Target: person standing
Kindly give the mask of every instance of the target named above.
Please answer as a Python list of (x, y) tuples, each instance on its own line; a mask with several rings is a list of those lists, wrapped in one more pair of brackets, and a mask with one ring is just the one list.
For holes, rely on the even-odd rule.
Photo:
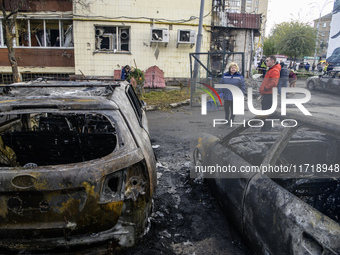
[(278, 85), (278, 93), (281, 94), (281, 88), (283, 87), (287, 87), (288, 80), (289, 76), (289, 71), (284, 63), (285, 62), (280, 62), (281, 68), (280, 75), (280, 79)]
[(299, 65), (299, 66), (298, 70), (301, 71), (304, 69), (304, 65), (305, 66), (303, 61), (301, 61)]
[(296, 71), (296, 65), (297, 67), (296, 61), (294, 61), (293, 66), (293, 70)]
[[(276, 62), (276, 57), (274, 56), (269, 56), (266, 60), (266, 64), (269, 69), (268, 69), (266, 74), (260, 87), (259, 92), (261, 93), (262, 97), (261, 106), (262, 104), (262, 110), (267, 110), (271, 108), (272, 106), (273, 101), (272, 94), (272, 89), (277, 86), (279, 81), (281, 68), (281, 65)], [(270, 131), (271, 127), (271, 123), (267, 121), (266, 120), (263, 126), (262, 125), (261, 131)]]
[(290, 83), (289, 87), (295, 87), (295, 84), (297, 80), (296, 72), (295, 74), (294, 70), (290, 70), (289, 75), (289, 85)]
[(131, 66), (127, 65), (125, 66), (124, 66), (121, 72), (121, 78), (122, 80), (126, 80), (128, 77), (131, 71), (130, 72), (130, 67)]
[(330, 76), (332, 69), (333, 71), (333, 67), (332, 63), (328, 63), (330, 64), (328, 65), (326, 71), (328, 76), (329, 74)]
[[(236, 86), (241, 89), (244, 94), (245, 92), (245, 84), (243, 76), (239, 73), (239, 68), (237, 64), (238, 63), (232, 62), (229, 66), (227, 71), (222, 77), (219, 83), (222, 84), (228, 84)], [(229, 121), (234, 120), (235, 116), (233, 112), (233, 96), (230, 90), (228, 89), (224, 88), (222, 89), (218, 89), (219, 93), (223, 93), (222, 99), (223, 98), (224, 99), (225, 119)]]
[(262, 78), (264, 78), (264, 75), (265, 77), (267, 71), (267, 67), (265, 59), (263, 59), (261, 65), (262, 75), (263, 73)]

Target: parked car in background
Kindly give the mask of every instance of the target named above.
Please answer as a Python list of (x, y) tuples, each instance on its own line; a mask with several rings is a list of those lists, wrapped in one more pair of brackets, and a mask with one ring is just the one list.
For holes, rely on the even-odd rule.
[[(211, 169), (216, 172), (203, 171), (203, 176), (210, 186), (228, 216), (256, 254), (297, 254), (340, 254), (340, 126), (311, 119), (292, 115), (282, 116), (277, 113), (269, 117), (279, 123), (284, 119), (295, 119), (298, 123), (296, 127), (274, 127), (271, 132), (261, 132), (257, 124), (252, 120), (252, 127), (240, 125), (225, 136), (220, 138), (207, 134), (201, 136), (194, 151), (195, 175), (198, 169), (207, 170)], [(266, 118), (259, 116), (254, 119)]]
[(338, 71), (332, 70), (332, 71), (324, 73), (323, 75), (309, 77), (306, 81), (307, 88), (311, 91), (316, 90), (320, 90), (327, 91), (333, 93), (340, 93), (340, 71)]
[(147, 231), (149, 226), (148, 218), (152, 208), (152, 197), (156, 187), (156, 171), (155, 158), (150, 141), (147, 119), (142, 105), (131, 85), (126, 82), (70, 81), (57, 81), (41, 79), (33, 82), (14, 84), (2, 87), (4, 91), (0, 101), (1, 122), (0, 131), (0, 251), (29, 252), (36, 251), (45, 252), (57, 250), (79, 250), (83, 247), (110, 242), (110, 246), (124, 248), (133, 246)]

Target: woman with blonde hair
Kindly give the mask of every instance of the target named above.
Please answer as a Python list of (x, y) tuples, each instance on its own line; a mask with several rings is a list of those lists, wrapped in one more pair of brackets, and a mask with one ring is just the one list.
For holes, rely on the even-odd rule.
[[(243, 76), (240, 74), (238, 65), (234, 62), (233, 62), (228, 66), (228, 71), (224, 74), (223, 75), (220, 81), (220, 84), (228, 84), (236, 86), (241, 89), (244, 94), (245, 92), (245, 84)], [(233, 121), (235, 117), (233, 109), (233, 97), (231, 91), (228, 89), (224, 88), (219, 90), (219, 93), (223, 93), (224, 104), (225, 114), (225, 119), (229, 121), (231, 120)]]

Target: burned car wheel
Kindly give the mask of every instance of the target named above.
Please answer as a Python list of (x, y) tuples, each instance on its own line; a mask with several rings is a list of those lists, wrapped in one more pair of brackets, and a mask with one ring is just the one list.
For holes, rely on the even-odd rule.
[(198, 148), (195, 148), (194, 153), (193, 151), (193, 155), (194, 165), (197, 166), (202, 166), (202, 164), (203, 162), (201, 153)]
[(311, 80), (309, 82), (308, 80), (307, 86), (308, 90), (312, 91), (315, 90), (316, 86), (315, 82)]
[(152, 197), (156, 187), (156, 165), (144, 110), (132, 86), (126, 82), (113, 82), (107, 83), (95, 81), (79, 82), (45, 80), (7, 85), (11, 89), (8, 95), (1, 96), (0, 109), (2, 116), (0, 124), (0, 249), (15, 251), (37, 251), (42, 252), (63, 248), (68, 249), (110, 242), (112, 246), (127, 248), (133, 246), (146, 232), (149, 226), (148, 218), (152, 207)]

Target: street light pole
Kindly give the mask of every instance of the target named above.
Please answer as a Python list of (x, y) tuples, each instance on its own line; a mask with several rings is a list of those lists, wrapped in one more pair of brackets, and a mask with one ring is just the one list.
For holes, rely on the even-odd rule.
[(314, 5), (313, 7), (317, 7), (319, 11), (319, 17), (317, 27), (317, 32), (315, 46), (314, 59), (313, 63), (315, 64), (317, 51), (318, 39), (319, 35), (320, 21), (322, 14), (323, 10), (326, 6), (328, 4), (332, 2), (333, 2), (333, 0), (329, 0), (325, 2), (322, 6), (321, 8), (320, 5), (316, 2), (310, 3), (312, 4), (316, 4), (316, 6)]
[[(205, 1), (203, 0), (201, 0), (200, 10), (199, 23), (198, 32), (196, 40), (196, 45), (195, 56), (199, 61), (200, 56), (199, 54), (201, 51), (201, 46), (203, 34), (202, 33), (203, 22), (204, 10), (204, 5)], [(195, 58), (194, 67), (194, 68), (191, 85), (191, 95), (190, 106), (192, 106), (193, 98), (193, 94), (195, 93), (196, 89), (196, 83), (198, 76), (199, 67), (199, 63)]]

